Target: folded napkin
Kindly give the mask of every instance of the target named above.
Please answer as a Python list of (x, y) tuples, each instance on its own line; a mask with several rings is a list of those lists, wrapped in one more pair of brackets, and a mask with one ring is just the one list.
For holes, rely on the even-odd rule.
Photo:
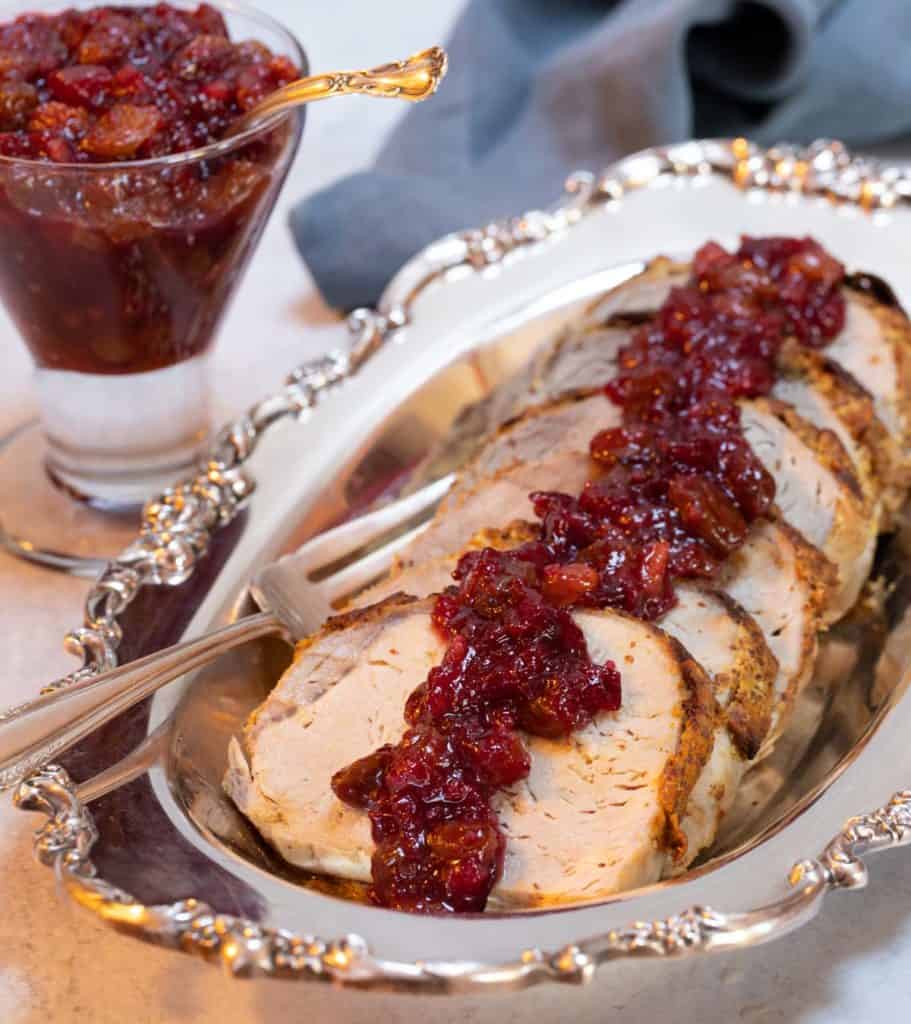
[(568, 172), (579, 168), (596, 170), (630, 151), (689, 138), (743, 134), (763, 143), (833, 137), (861, 145), (896, 137), (911, 128), (911, 0), (470, 0), (449, 41), (450, 72), (435, 98), (411, 110), (391, 135), (372, 170), (354, 175), (305, 199), (292, 213), (291, 224), (298, 246), (328, 304), (343, 309), (374, 304), (387, 281), (412, 254), (441, 235), (552, 202)]

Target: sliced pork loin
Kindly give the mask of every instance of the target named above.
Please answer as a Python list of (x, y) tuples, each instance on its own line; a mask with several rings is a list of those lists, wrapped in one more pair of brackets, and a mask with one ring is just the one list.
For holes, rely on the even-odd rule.
[(460, 550), (474, 534), (486, 527), (499, 528), (516, 519), (534, 519), (529, 493), (539, 490), (579, 491), (591, 476), (592, 466), (588, 451), (589, 439), (600, 429), (619, 423), (619, 410), (605, 395), (596, 393), (591, 395), (572, 395), (528, 412), (503, 428), (485, 445), (462, 472), (426, 530), (403, 552), (398, 561), (399, 568), (428, 559), (444, 557)]
[(547, 458), (555, 452), (581, 454), (587, 458), (591, 439), (598, 431), (621, 425), (623, 411), (599, 390), (580, 390), (559, 394), (557, 399), (531, 408), (502, 427), (483, 445), (461, 473), (449, 497), (455, 501), (479, 480), (491, 477), (501, 470), (521, 464), (532, 464)]
[(826, 622), (836, 621), (852, 607), (869, 575), (872, 564), (879, 524), (879, 502), (866, 497), (850, 459), (835, 434), (818, 428), (797, 414), (791, 406), (773, 399), (759, 399), (741, 403), (742, 424), (745, 437), (776, 483), (776, 506), (782, 519), (800, 532), (808, 542), (821, 550), (836, 567), (838, 581), (826, 614)]
[[(893, 442), (874, 413), (873, 403), (868, 393), (836, 363), (818, 352), (792, 344), (786, 348), (779, 361), (779, 372), (771, 397), (790, 406), (797, 414), (820, 430), (829, 431), (837, 437), (849, 459), (866, 501), (885, 503), (886, 480), (893, 475), (890, 468), (894, 463)], [(896, 494), (889, 502), (900, 500)]]
[[(708, 674), (721, 714), (711, 757), (700, 776), (682, 822), (688, 852), (683, 865), (712, 843), (722, 818), (732, 803), (743, 774), (766, 739), (778, 701), (775, 691), (779, 667), (756, 620), (726, 592), (683, 583), (677, 587), (678, 604), (659, 621), (660, 628), (680, 643)], [(364, 591), (352, 604), (361, 609), (398, 593), (420, 598), (442, 591), (453, 582), (453, 574), (459, 555), (418, 564)], [(510, 548), (536, 536), (534, 525), (519, 522), (500, 530), (484, 530), (471, 539), (468, 548)]]
[[(491, 906), (530, 906), (601, 897), (650, 882), (683, 867), (712, 840), (750, 759), (767, 753), (813, 669), (818, 630), (850, 608), (869, 572), (882, 505), (890, 516), (909, 483), (909, 326), (901, 313), (849, 288), (846, 328), (823, 354), (788, 346), (772, 398), (741, 403), (745, 435), (777, 482), (777, 519), (757, 523), (711, 589), (680, 583), (677, 605), (655, 626), (610, 610), (573, 612), (595, 660), (613, 659), (623, 675), (623, 707), (562, 742), (531, 738), (532, 776), (498, 797), (496, 808), (508, 837), (506, 865)], [(511, 546), (534, 534), (531, 518), (529, 491), (579, 491), (592, 472), (587, 443), (597, 431), (619, 423), (619, 410), (595, 389), (612, 376), (634, 319), (652, 312), (688, 273), (687, 265), (657, 259), (643, 274), (593, 303), (580, 326), (539, 349), (522, 374), (462, 417), (470, 461), (427, 530), (406, 551), (389, 577), (357, 600), (376, 602), (330, 622), (319, 635), (299, 645), (293, 665), (232, 747), (225, 787), (240, 808), (286, 859), (307, 869), (367, 881), (373, 847), (367, 816), (338, 802), (327, 785), (335, 770), (402, 735), (404, 701), (443, 655), (443, 643), (431, 626), (429, 597), (449, 584), (458, 553), (473, 545)]]
[(612, 318), (645, 317), (657, 310), (663, 303), (673, 288), (685, 285), (689, 277), (690, 267), (688, 263), (675, 261), (665, 257), (658, 257), (649, 262), (645, 270), (602, 295), (591, 303), (581, 319), (581, 325), (585, 327), (597, 327), (607, 325)]
[[(732, 723), (730, 731), (739, 749), (749, 758), (760, 742), (765, 753), (784, 725), (794, 701), (811, 677), (818, 636), (837, 581), (833, 565), (795, 529), (778, 520), (756, 523), (743, 546), (730, 558), (714, 587), (720, 600), (730, 600), (728, 611), (739, 626), (738, 648), (754, 649), (755, 677), (752, 686), (745, 681), (750, 678), (726, 669), (725, 677), (739, 680), (734, 688), (739, 695), (727, 713)], [(388, 577), (355, 597), (353, 607), (365, 607), (397, 593), (420, 597), (439, 592), (453, 582), (452, 576), (459, 554), (417, 561), (393, 570)], [(710, 674), (718, 674), (709, 649), (696, 650), (688, 620), (688, 604), (706, 592), (695, 585), (678, 584), (679, 605), (660, 619), (660, 626), (683, 643)], [(456, 550), (489, 546), (500, 548), (512, 547), (536, 536), (532, 524), (512, 521), (502, 529), (481, 529)], [(761, 698), (767, 666), (754, 644), (757, 628), (775, 666), (768, 723), (764, 724), (765, 698)], [(716, 689), (720, 705), (727, 707), (731, 684)]]
[[(871, 397), (876, 421), (871, 448), (884, 490), (885, 510), (884, 524), (889, 525), (911, 482), (911, 327), (905, 313), (893, 302), (882, 301), (861, 284), (868, 279), (863, 275), (849, 275), (845, 286), (846, 318), (844, 328), (822, 351), (825, 358), (843, 371), (843, 376), (861, 387)], [(588, 329), (609, 326), (612, 317), (634, 314), (643, 316), (658, 309), (674, 286), (685, 283), (689, 272), (689, 265), (658, 257), (645, 271), (602, 296), (589, 308), (581, 324)]]
[(784, 522), (766, 521), (754, 524), (746, 541), (728, 560), (715, 585), (744, 608), (757, 624), (778, 666), (770, 727), (761, 752), (767, 754), (784, 727), (796, 699), (811, 678), (817, 649), (817, 638), (836, 585), (836, 570), (820, 551), (807, 542), (799, 532)]
[(911, 325), (901, 309), (892, 308), (853, 288), (846, 290), (847, 306), (845, 327), (824, 351), (826, 356), (857, 381), (871, 395), (875, 415), (889, 444), (878, 449), (878, 468), (886, 488), (886, 505), (888, 522), (904, 498), (911, 480), (911, 341)]
[[(717, 713), (708, 678), (678, 643), (657, 628), (612, 611), (574, 612), (594, 661), (615, 660), (623, 672), (623, 706), (562, 741), (528, 737), (532, 764), (530, 778), (497, 796), (495, 806), (508, 840), (503, 876), (494, 891), (491, 907), (532, 906), (599, 898), (656, 881), (686, 855), (686, 835), (681, 825), (694, 788), (711, 756)], [(349, 879), (369, 881), (373, 844), (367, 815), (340, 803), (326, 783), (337, 769), (402, 736), (404, 701), (443, 655), (443, 643), (431, 624), (431, 602), (395, 599), (329, 622), (317, 636), (299, 645), (293, 662), (265, 703), (250, 717), (242, 742), (232, 741), (224, 786), (236, 804), (286, 860), (307, 869)]]
[[(572, 395), (532, 409), (497, 432), (468, 465), (426, 531), (400, 557), (401, 566), (459, 551), (480, 528), (503, 526), (514, 518), (531, 518), (530, 490), (579, 491), (594, 469), (588, 458), (588, 441), (597, 431), (620, 423), (620, 410), (601, 393), (585, 396)], [(758, 399), (741, 403), (744, 433), (777, 485), (776, 505), (783, 520), (797, 529), (835, 565), (839, 579), (825, 620), (831, 622), (842, 616), (854, 603), (870, 571), (878, 531), (879, 503), (871, 494), (866, 494), (853, 464), (836, 434), (804, 420), (791, 406), (777, 400)]]

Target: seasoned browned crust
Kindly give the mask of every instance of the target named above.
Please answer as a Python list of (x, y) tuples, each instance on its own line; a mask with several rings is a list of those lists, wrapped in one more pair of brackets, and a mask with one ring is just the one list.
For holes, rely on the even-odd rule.
[(858, 447), (854, 464), (860, 484), (868, 500), (880, 499), (893, 471), (888, 463), (878, 463), (878, 453), (891, 439), (875, 413), (872, 398), (850, 373), (835, 361), (827, 358), (820, 352), (790, 343), (781, 354), (778, 368), (783, 375), (803, 377), (825, 401), (841, 422)]
[(716, 686), (729, 694), (725, 713), (727, 728), (736, 749), (744, 759), (751, 760), (756, 756), (769, 731), (774, 700), (774, 685), (778, 670), (778, 664), (754, 618), (736, 600), (723, 590), (714, 589), (707, 591), (724, 606), (739, 628), (736, 656), (733, 668), (724, 675), (725, 679), (716, 679)]
[(892, 349), (896, 364), (898, 375), (899, 412), (903, 428), (902, 440), (906, 451), (911, 441), (911, 323), (902, 309), (883, 304), (871, 295), (854, 289), (846, 289), (849, 294), (849, 301), (864, 307), (876, 320), (885, 339)]
[(506, 550), (520, 545), (529, 541), (537, 541), (540, 537), (540, 525), (517, 518), (502, 528), (489, 528), (478, 531), (469, 541), (466, 550), (477, 550), (489, 547), (499, 550)]
[(883, 498), (884, 512), (882, 528), (892, 528), (899, 508), (904, 501), (911, 486), (911, 323), (901, 307), (892, 307), (861, 291), (849, 288), (849, 301), (864, 307), (876, 319), (883, 337), (892, 350), (897, 372), (898, 413), (902, 428), (901, 436), (896, 436), (888, 431), (879, 419), (875, 418), (870, 440), (876, 469), (884, 485)]
[(833, 595), (837, 587), (838, 574), (836, 568), (823, 552), (807, 541), (800, 532), (781, 519), (776, 521), (780, 528), (788, 534), (797, 552), (796, 560), (799, 577), (807, 588), (810, 598), (813, 612), (817, 620), (817, 629), (822, 631), (825, 612), (832, 600)]
[(851, 498), (865, 514), (870, 515), (872, 502), (868, 500), (852, 461), (839, 438), (830, 430), (819, 428), (796, 412), (788, 403), (772, 398), (751, 399), (751, 404), (770, 413), (786, 426), (814, 455), (817, 461), (827, 468), (842, 485), (847, 497)]
[(411, 611), (419, 611), (418, 605), (429, 602), (408, 595), (393, 594), (383, 600), (362, 608), (342, 612), (327, 619), (319, 631), (298, 641), (295, 646), (295, 657), (299, 656), (319, 640), (330, 634), (358, 626), (364, 626), (388, 617), (396, 611), (407, 608)]
[(775, 399), (755, 399), (751, 404), (775, 416), (811, 451), (815, 459), (829, 471), (841, 486), (832, 527), (826, 542), (826, 551), (841, 565), (846, 577), (840, 580), (843, 589), (841, 600), (838, 589), (831, 595), (832, 613), (830, 620), (840, 617), (848, 610), (843, 603), (845, 594), (855, 595), (859, 588), (858, 567), (864, 564), (860, 559), (872, 557), (872, 543), (878, 531), (880, 511), (879, 503), (865, 494), (851, 460), (841, 442), (833, 432), (818, 428), (795, 412), (791, 406)]
[(778, 718), (775, 734), (780, 733), (801, 687), (806, 682), (817, 652), (817, 634), (826, 628), (826, 613), (838, 586), (838, 574), (835, 566), (820, 550), (806, 540), (800, 532), (779, 518), (776, 523), (789, 537), (794, 549), (797, 575), (809, 597), (811, 617), (803, 634), (800, 664), (805, 669), (795, 674), (785, 692), (778, 697)]
[(671, 853), (674, 863), (684, 863), (687, 851), (687, 839), (681, 826), (691, 794), (712, 753), (719, 712), (711, 681), (706, 673), (678, 641), (652, 625), (653, 630), (665, 639), (679, 665), (686, 692), (681, 708), (682, 721), (676, 752), (666, 763), (659, 785), (659, 800), (665, 818), (656, 837), (660, 845)]

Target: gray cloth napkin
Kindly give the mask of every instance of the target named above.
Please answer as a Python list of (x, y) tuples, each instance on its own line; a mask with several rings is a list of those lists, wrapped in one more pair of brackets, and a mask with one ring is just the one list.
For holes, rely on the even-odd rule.
[(390, 136), (373, 169), (348, 177), (300, 202), (290, 221), (298, 247), (328, 304), (341, 310), (375, 303), (384, 285), (411, 255), (439, 236), (554, 201), (568, 171), (599, 168), (639, 148), (691, 138), (743, 134), (761, 143), (835, 137), (857, 145), (896, 137), (911, 128), (911, 0), (470, 0), (449, 41), (450, 72), (435, 98), (411, 110)]

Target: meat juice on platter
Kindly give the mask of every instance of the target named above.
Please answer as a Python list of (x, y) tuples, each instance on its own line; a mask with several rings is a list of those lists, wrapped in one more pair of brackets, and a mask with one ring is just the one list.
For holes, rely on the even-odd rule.
[(357, 608), (299, 647), (295, 662), (231, 748), (225, 786), (235, 802), (286, 860), (310, 870), (371, 883), (374, 900), (400, 909), (442, 911), (545, 905), (603, 897), (678, 872), (709, 846), (748, 766), (771, 749), (814, 666), (817, 633), (852, 608), (869, 574), (875, 542), (907, 491), (909, 328), (902, 311), (845, 275), (841, 264), (810, 239), (744, 239), (735, 254), (709, 242), (686, 267), (658, 259), (642, 276), (600, 299), (579, 325), (542, 347), (525, 369), (473, 414), (487, 417), (488, 435), (426, 531), (410, 545), (390, 578), (357, 598)]
[(135, 383), (133, 401), (153, 403), (174, 377), (192, 401), (200, 404), (198, 363), (210, 345), (227, 301), (264, 224), (290, 157), (295, 129), (288, 121), (219, 156), (179, 160), (178, 156), (219, 141), (234, 118), (299, 74), (292, 61), (253, 39), (232, 41), (222, 15), (208, 4), (183, 9), (165, 3), (147, 6), (101, 7), (50, 14), (25, 14), (0, 27), (0, 226), (5, 241), (0, 256), (0, 294), (39, 367), (38, 386), (50, 434), (54, 432), (54, 408), (93, 397), (74, 390), (93, 376), (121, 376), (120, 391)]

